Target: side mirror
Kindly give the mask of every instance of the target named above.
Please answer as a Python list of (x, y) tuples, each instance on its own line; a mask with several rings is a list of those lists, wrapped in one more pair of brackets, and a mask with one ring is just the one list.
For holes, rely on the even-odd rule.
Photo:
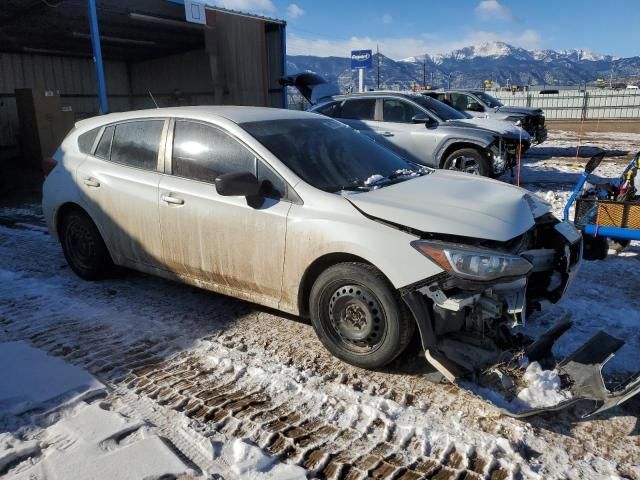
[(427, 125), (432, 123), (432, 119), (427, 114), (423, 113), (421, 113), (414, 115), (411, 119), (413, 123), (420, 123), (427, 124)]
[(603, 151), (590, 158), (585, 167), (585, 172), (590, 174), (591, 173), (596, 170), (602, 161), (604, 157), (606, 152)]
[(259, 195), (260, 191), (260, 186), (257, 178), (253, 173), (247, 172), (235, 172), (221, 175), (215, 179), (215, 187), (218, 194), (224, 196), (234, 196), (255, 197)]

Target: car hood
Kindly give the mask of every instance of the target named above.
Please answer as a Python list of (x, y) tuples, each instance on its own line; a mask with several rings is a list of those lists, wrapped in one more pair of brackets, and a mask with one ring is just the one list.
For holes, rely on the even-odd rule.
[[(473, 119), (463, 119), (449, 120), (440, 124), (447, 127), (453, 127), (471, 129), (475, 130), (477, 132), (481, 132), (495, 137), (497, 135), (504, 137), (502, 138), (518, 139), (520, 134), (512, 123), (510, 128), (505, 128), (502, 124), (496, 129), (492, 128), (493, 124), (489, 122), (485, 123), (483, 117), (482, 121), (473, 121)], [(498, 120), (493, 121), (502, 123), (504, 121)]]
[(462, 122), (474, 125), (497, 133), (501, 135), (505, 135), (511, 137), (521, 137), (523, 141), (530, 141), (530, 135), (522, 129), (514, 125), (514, 123), (507, 121), (494, 119), (483, 117), (474, 117), (463, 120), (458, 120), (458, 122)]
[(437, 170), (428, 175), (364, 193), (355, 193), (346, 195), (347, 199), (365, 215), (427, 233), (451, 235), (504, 242), (524, 233), (534, 226), (533, 214), (525, 197), (525, 190), (494, 180), (458, 172)]
[(526, 107), (502, 106), (497, 109), (498, 112), (512, 114), (531, 115), (535, 116), (543, 113), (543, 110), (538, 108)]

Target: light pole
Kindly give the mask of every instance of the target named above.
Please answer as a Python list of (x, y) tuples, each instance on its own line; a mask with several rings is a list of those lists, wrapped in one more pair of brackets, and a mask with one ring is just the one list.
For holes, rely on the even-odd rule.
[(451, 78), (453, 74), (453, 72), (450, 72), (448, 76), (448, 87), (446, 88), (450, 89), (451, 87)]

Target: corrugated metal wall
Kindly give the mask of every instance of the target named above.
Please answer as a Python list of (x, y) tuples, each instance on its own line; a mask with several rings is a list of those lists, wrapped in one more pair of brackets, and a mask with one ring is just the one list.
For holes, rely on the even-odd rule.
[[(280, 24), (267, 22), (261, 19), (247, 17), (207, 9), (209, 28), (205, 29), (203, 43), (204, 49), (127, 65), (123, 62), (105, 61), (105, 72), (111, 112), (154, 107), (148, 91), (152, 92), (160, 106), (179, 104), (231, 104), (281, 107), (283, 103), (281, 86), (277, 84), (282, 72), (282, 29)], [(90, 58), (69, 57), (26, 53), (0, 53), (0, 150), (17, 146), (18, 123), (14, 89), (19, 88), (59, 91), (63, 104), (71, 106), (77, 119), (98, 114), (98, 105), (95, 66)]]
[[(39, 55), (23, 53), (0, 53), (0, 148), (16, 146), (17, 122), (17, 113), (14, 92), (15, 88), (28, 88), (59, 91), (64, 104), (70, 105), (78, 117), (91, 116), (97, 113), (95, 69), (92, 59), (70, 57)], [(109, 91), (112, 110), (126, 110), (131, 108), (128, 81), (125, 62), (107, 62), (105, 64), (105, 73)]]
[(176, 105), (201, 105), (214, 104), (213, 83), (209, 66), (209, 56), (203, 49), (132, 64), (130, 68), (133, 99), (133, 109), (153, 108), (154, 104), (149, 95), (150, 91), (160, 107)]

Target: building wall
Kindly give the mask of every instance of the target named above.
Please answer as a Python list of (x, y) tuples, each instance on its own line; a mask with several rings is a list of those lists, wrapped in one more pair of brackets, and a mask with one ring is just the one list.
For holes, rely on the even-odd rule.
[(150, 91), (159, 107), (178, 105), (199, 105), (214, 104), (213, 82), (209, 65), (209, 55), (203, 50), (197, 50), (146, 61), (131, 64), (130, 69), (133, 100), (133, 109), (154, 108), (154, 104), (149, 93)]
[[(97, 90), (94, 64), (91, 59), (85, 58), (39, 55), (23, 53), (0, 53), (0, 150), (14, 148), (17, 143), (18, 125), (16, 104), (14, 92), (16, 88), (31, 88), (41, 90), (50, 90), (59, 92), (63, 104), (70, 105), (78, 118), (96, 115), (98, 111)], [(125, 62), (107, 62), (105, 64), (105, 74), (110, 96), (109, 100), (113, 110), (126, 110), (131, 108), (128, 81)]]

